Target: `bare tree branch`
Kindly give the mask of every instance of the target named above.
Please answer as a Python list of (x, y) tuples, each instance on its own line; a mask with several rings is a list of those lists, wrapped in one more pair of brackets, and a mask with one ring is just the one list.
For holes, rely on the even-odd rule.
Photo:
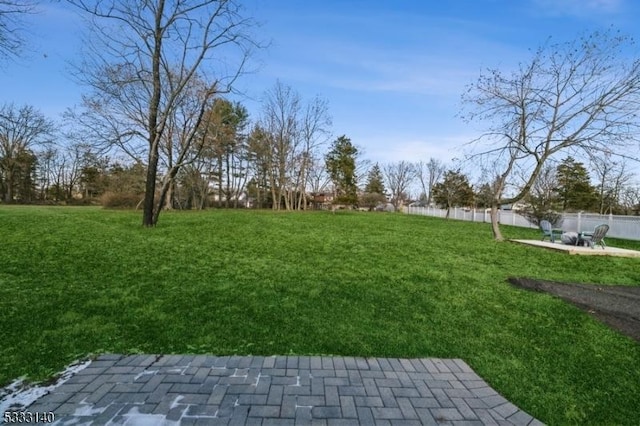
[[(492, 160), (495, 173), (493, 190), (495, 195), (492, 210), (493, 233), (497, 240), (502, 238), (497, 221), (497, 209), (500, 204), (517, 202), (528, 194), (546, 161), (567, 150), (590, 152), (605, 149), (620, 152), (638, 143), (640, 126), (637, 113), (640, 102), (640, 59), (629, 59), (625, 49), (632, 43), (630, 39), (614, 31), (592, 33), (573, 42), (552, 45), (546, 44), (535, 52), (530, 62), (521, 64), (518, 70), (506, 76), (500, 70), (490, 70), (482, 74), (463, 96), (463, 102), (467, 110), (462, 115), (465, 120), (486, 122), (487, 131), (471, 144), (475, 150), (471, 158), (487, 157)], [(504, 191), (516, 172), (528, 176), (513, 196), (505, 197)]]
[[(197, 126), (213, 98), (219, 94), (229, 92), (237, 79), (243, 72), (251, 51), (260, 45), (253, 40), (250, 31), (255, 22), (242, 16), (239, 2), (232, 0), (140, 0), (123, 2), (116, 0), (66, 0), (88, 16), (91, 32), (86, 43), (85, 61), (77, 66), (77, 78), (93, 90), (85, 99), (86, 121), (95, 123), (103, 120), (102, 130), (110, 130), (101, 138), (133, 156), (144, 153), (147, 172), (143, 219), (144, 226), (156, 225), (164, 194), (162, 189), (159, 203), (156, 197), (156, 182), (160, 161), (160, 147), (176, 114), (182, 115), (177, 121), (190, 117), (185, 124)], [(177, 157), (174, 166), (165, 171), (163, 189), (187, 160), (186, 151)], [(184, 130), (183, 146), (193, 143), (196, 127)], [(184, 115), (185, 104), (192, 113)]]

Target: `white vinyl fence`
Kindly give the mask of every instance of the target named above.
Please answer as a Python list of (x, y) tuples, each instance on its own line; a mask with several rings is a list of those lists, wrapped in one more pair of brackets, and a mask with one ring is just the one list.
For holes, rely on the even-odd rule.
[[(560, 227), (565, 231), (581, 231), (592, 230), (600, 224), (608, 224), (610, 228), (607, 235), (611, 237), (632, 240), (640, 240), (640, 216), (604, 215), (585, 213), (563, 213)], [(455, 208), (450, 211), (449, 218), (454, 219), (490, 223), (490, 211), (483, 209), (469, 209)], [(514, 211), (502, 210), (498, 212), (500, 224), (532, 228), (537, 228), (537, 225), (531, 223), (523, 216)], [(408, 214), (442, 217), (446, 217), (447, 210), (430, 207), (404, 207), (403, 211)]]

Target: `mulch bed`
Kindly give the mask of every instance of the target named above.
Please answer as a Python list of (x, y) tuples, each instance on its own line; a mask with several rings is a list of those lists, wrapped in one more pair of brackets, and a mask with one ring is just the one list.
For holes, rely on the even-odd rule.
[(516, 287), (534, 291), (550, 293), (569, 302), (591, 314), (612, 328), (640, 342), (640, 287), (588, 284), (576, 284), (537, 280), (528, 278), (518, 278), (512, 277), (507, 280)]

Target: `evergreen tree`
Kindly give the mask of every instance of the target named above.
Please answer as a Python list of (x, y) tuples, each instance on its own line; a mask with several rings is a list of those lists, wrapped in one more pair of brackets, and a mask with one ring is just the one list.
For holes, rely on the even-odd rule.
[(325, 157), (325, 162), (328, 173), (335, 187), (336, 195), (335, 201), (339, 203), (349, 204), (353, 205), (357, 203), (357, 187), (356, 164), (356, 159), (358, 152), (357, 148), (352, 144), (350, 139), (343, 135), (333, 142), (330, 150)]
[(382, 172), (378, 163), (376, 163), (371, 169), (368, 174), (367, 182), (364, 191), (365, 193), (378, 194), (385, 195), (386, 192), (383, 179)]
[(580, 210), (594, 210), (597, 202), (597, 196), (595, 190), (591, 184), (588, 172), (582, 163), (569, 156), (557, 167), (556, 174), (558, 185), (556, 191), (564, 211), (571, 210), (577, 211)]
[(452, 207), (465, 206), (469, 206), (473, 204), (474, 196), (474, 192), (465, 175), (458, 170), (449, 170), (444, 175), (443, 181), (433, 186), (433, 196), (436, 203), (447, 208), (447, 218)]

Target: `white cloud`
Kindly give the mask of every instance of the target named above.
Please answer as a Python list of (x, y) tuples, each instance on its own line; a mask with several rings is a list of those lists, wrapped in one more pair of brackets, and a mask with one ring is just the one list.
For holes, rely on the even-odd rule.
[(421, 161), (427, 161), (432, 157), (437, 159), (451, 167), (455, 159), (461, 157), (464, 144), (470, 141), (472, 138), (465, 135), (458, 135), (456, 136), (438, 137), (419, 139), (401, 139), (401, 137), (395, 140), (381, 140), (369, 139), (365, 151), (365, 156), (373, 162), (386, 163), (401, 161), (409, 161), (414, 162)]
[(623, 8), (624, 0), (533, 0), (535, 6), (544, 13), (555, 16), (574, 16), (583, 18), (592, 17), (598, 17), (604, 15), (612, 15), (620, 13)]

